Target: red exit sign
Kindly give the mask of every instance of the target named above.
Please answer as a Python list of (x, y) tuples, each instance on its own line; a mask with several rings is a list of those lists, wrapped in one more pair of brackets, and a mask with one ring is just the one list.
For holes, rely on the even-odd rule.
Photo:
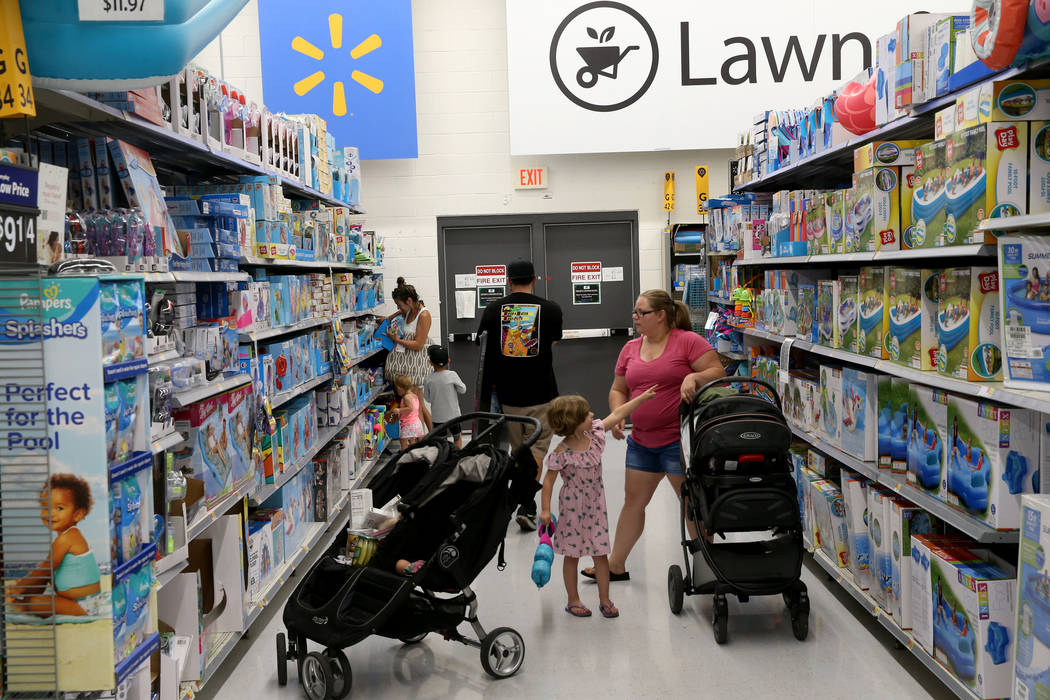
[(515, 189), (542, 189), (548, 187), (548, 171), (545, 165), (540, 167), (529, 167), (519, 169), (515, 178)]

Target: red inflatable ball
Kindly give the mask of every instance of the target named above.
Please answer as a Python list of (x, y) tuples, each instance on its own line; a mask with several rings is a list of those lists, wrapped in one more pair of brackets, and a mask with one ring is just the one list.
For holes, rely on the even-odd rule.
[(876, 128), (876, 77), (874, 73), (866, 82), (850, 81), (840, 92), (835, 104), (835, 116), (846, 130), (856, 135), (862, 135)]

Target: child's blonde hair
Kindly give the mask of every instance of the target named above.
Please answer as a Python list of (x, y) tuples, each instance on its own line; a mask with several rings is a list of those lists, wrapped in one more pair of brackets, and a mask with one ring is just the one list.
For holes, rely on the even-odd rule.
[(411, 378), (406, 375), (400, 374), (395, 376), (394, 383), (395, 387), (401, 390), (402, 394), (400, 395), (406, 395), (412, 391), (414, 384)]
[(579, 425), (587, 419), (590, 409), (588, 402), (580, 395), (566, 395), (557, 397), (551, 402), (547, 415), (549, 425), (553, 433), (562, 437), (568, 437), (576, 430)]

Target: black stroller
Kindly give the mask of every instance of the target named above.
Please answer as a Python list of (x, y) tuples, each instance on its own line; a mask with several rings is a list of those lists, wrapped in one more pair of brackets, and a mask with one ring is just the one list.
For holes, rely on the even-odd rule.
[[(684, 595), (714, 594), (713, 626), (716, 643), (727, 642), (728, 594), (737, 596), (742, 604), (752, 596), (781, 594), (790, 612), (793, 634), (800, 642), (808, 636), (809, 601), (806, 586), (800, 579), (804, 548), (796, 488), (788, 455), (792, 434), (783, 416), (779, 398), (771, 386), (756, 379), (729, 377), (711, 382), (698, 391), (691, 404), (682, 404), (682, 457), (686, 478), (682, 487), (682, 541), (685, 558), (685, 575), (680, 567), (672, 564), (668, 573), (669, 606), (674, 615), (682, 611)], [(687, 532), (687, 517), (699, 535), (693, 540)]]
[[(381, 469), (369, 482), (376, 505), (400, 495), (400, 520), (382, 541), (366, 566), (349, 566), (340, 556), (345, 550), (348, 535), (344, 532), (298, 584), (282, 612), (288, 636), (277, 634), (278, 682), (287, 684), (287, 659), (296, 659), (300, 680), (310, 700), (343, 699), (350, 691), (353, 673), (344, 650), (374, 634), (412, 644), (420, 642), (431, 632), (439, 632), (447, 639), (480, 648), (482, 668), (497, 680), (515, 675), (524, 662), (525, 644), (519, 632), (505, 626), (486, 632), (477, 618), (477, 600), (469, 585), (499, 551), (499, 568), (504, 568), (503, 545), (506, 529), (515, 508), (537, 492), (535, 461), (529, 448), (539, 436), (540, 424), (533, 418), (474, 412), (442, 425)], [(534, 428), (524, 445), (510, 454), (495, 446), (508, 421), (525, 422)], [(451, 425), (474, 420), (489, 424), (461, 451), (444, 438)], [(413, 576), (394, 572), (397, 560), (426, 562)], [(477, 639), (459, 633), (460, 623), (469, 622)], [(325, 652), (308, 652), (307, 639), (322, 645)]]

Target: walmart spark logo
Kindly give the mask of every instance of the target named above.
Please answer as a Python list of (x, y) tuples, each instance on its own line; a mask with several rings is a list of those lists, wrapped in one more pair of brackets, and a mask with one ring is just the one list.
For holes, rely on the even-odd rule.
[[(294, 83), (293, 91), (301, 98), (323, 82), (327, 75), (322, 71), (318, 71)], [(341, 14), (333, 13), (328, 18), (331, 46), (334, 51), (341, 49), (343, 42), (343, 18)], [(300, 36), (296, 36), (292, 42), (292, 48), (299, 53), (318, 61), (324, 60), (325, 52)], [(347, 112), (346, 90), (343, 81), (335, 81), (333, 85), (332, 110), (336, 116), (344, 116)], [(382, 80), (358, 70), (353, 70), (350, 78), (375, 94), (380, 94), (385, 86)], [(383, 42), (377, 34), (372, 34), (350, 51), (351, 58), (356, 60), (381, 47)]]

